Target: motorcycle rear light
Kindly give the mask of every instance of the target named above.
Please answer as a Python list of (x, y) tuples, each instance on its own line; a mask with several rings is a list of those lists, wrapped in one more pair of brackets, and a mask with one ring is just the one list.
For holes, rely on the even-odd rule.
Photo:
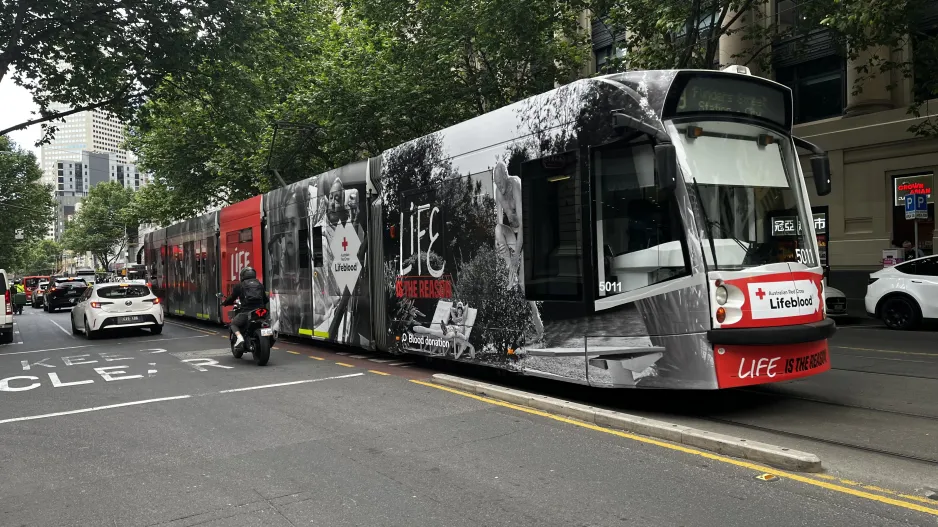
[(267, 314), (267, 310), (262, 308), (255, 310), (255, 314), (256, 314), (261, 317), (263, 317)]

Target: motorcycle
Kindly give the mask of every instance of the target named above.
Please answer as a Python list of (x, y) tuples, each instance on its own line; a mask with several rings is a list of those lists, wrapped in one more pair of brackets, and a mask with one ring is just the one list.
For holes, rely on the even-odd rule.
[[(231, 351), (234, 357), (240, 359), (245, 352), (251, 353), (257, 365), (262, 366), (268, 364), (271, 349), (276, 339), (275, 333), (271, 326), (269, 310), (265, 308), (256, 308), (248, 310), (242, 308), (237, 300), (230, 314), (230, 318), (249, 310), (249, 319), (242, 333), (244, 341), (240, 348), (235, 347), (236, 337), (229, 323), (229, 341)], [(219, 299), (224, 295), (218, 294)]]

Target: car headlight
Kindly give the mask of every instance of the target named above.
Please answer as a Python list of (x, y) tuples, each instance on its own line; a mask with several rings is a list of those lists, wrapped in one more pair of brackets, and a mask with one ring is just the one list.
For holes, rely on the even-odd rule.
[(728, 290), (723, 286), (718, 286), (715, 291), (715, 297), (717, 304), (722, 306), (727, 303), (728, 297)]

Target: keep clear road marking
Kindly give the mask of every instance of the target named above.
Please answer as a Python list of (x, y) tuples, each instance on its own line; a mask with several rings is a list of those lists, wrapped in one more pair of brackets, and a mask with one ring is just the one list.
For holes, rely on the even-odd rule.
[(73, 337), (72, 333), (63, 327), (53, 320), (50, 319), (50, 323), (51, 322), (61, 330), (65, 333), (71, 337)]
[(769, 473), (810, 485), (845, 494), (932, 515), (938, 516), (938, 509), (855, 489), (806, 476), (776, 470), (772, 468), (695, 449), (592, 424), (579, 421), (542, 411), (505, 402), (420, 380), (409, 380), (413, 383), (448, 392), (494, 405), (500, 406), (543, 417), (568, 424), (664, 448), (689, 454), (756, 471), (759, 474)]
[(92, 345), (81, 345), (79, 346), (75, 346), (56, 348), (35, 350), (14, 352), (0, 353), (0, 356), (9, 355), (25, 354), (52, 351), (75, 349), (90, 347)]
[[(0, 420), (0, 424), (4, 424), (85, 413), (117, 408), (142, 405), (161, 402), (192, 398), (193, 396), (189, 394), (182, 395), (128, 402), (46, 414), (19, 417)], [(234, 389), (225, 390), (198, 395), (201, 396), (221, 394), (286, 386), (363, 376), (364, 372), (346, 375), (273, 384)]]

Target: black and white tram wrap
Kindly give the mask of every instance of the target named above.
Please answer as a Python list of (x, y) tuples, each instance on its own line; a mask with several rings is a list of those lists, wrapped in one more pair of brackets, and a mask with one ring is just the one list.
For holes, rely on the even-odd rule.
[[(791, 92), (781, 85), (738, 72), (682, 71), (636, 71), (579, 81), (392, 148), (379, 156), (297, 182), (262, 196), (264, 278), (272, 293), (273, 326), (278, 332), (397, 353), (424, 354), (508, 369), (515, 372), (599, 386), (710, 389), (788, 379), (827, 370), (826, 360), (809, 362), (818, 367), (790, 371), (768, 368), (824, 352), (833, 327), (825, 316), (818, 250), (796, 146), (811, 150), (815, 178), (824, 178), (826, 156), (816, 147), (791, 136)], [(800, 306), (788, 310), (762, 311), (753, 295), (792, 290)], [(777, 237), (771, 219), (782, 216), (796, 218), (805, 231)], [(819, 195), (829, 191), (829, 179), (817, 185)]]

